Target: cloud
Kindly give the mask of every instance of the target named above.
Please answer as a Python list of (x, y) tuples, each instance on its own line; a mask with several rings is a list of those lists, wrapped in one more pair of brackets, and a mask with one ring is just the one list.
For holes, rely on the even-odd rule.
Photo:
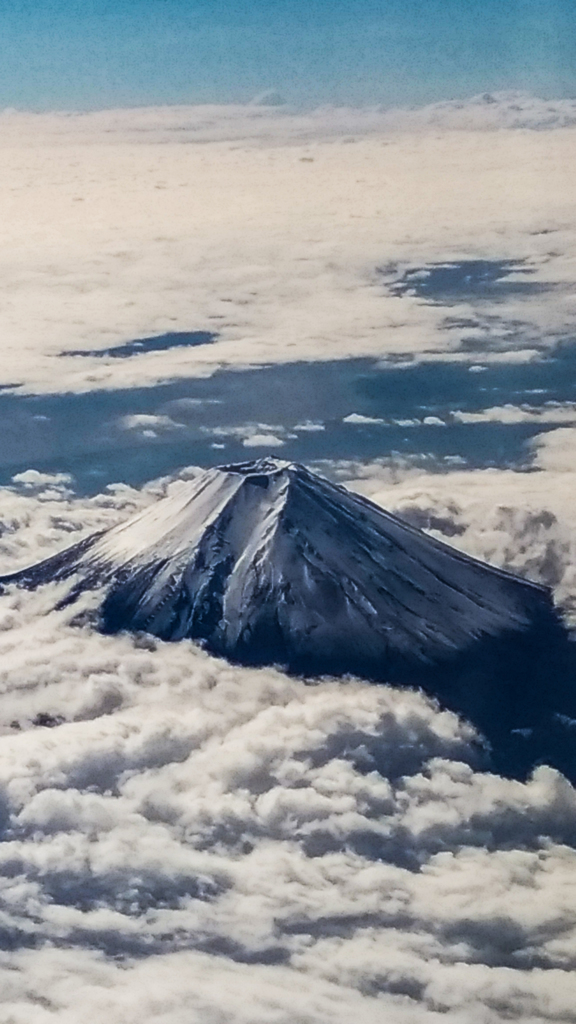
[(518, 406), (511, 404), (492, 407), (476, 412), (470, 412), (457, 410), (452, 413), (453, 420), (464, 423), (476, 423), (497, 422), (506, 424), (525, 423), (576, 423), (576, 405), (569, 403), (549, 403), (539, 408), (526, 405)]
[(182, 135), (186, 142), (226, 142), (240, 140), (275, 141), (306, 141), (311, 138), (356, 137), (387, 131), (398, 133), (442, 129), (455, 131), (551, 130), (576, 126), (576, 101), (572, 99), (543, 99), (526, 92), (516, 91), (500, 91), (480, 94), (466, 99), (439, 102), (411, 108), (323, 106), (310, 110), (289, 108), (273, 88), (260, 94), (247, 105), (181, 105), (119, 109), (88, 112), (69, 112), (34, 113), (7, 108), (1, 114), (3, 134), (12, 141), (35, 131), (39, 139), (57, 143), (96, 138), (100, 143), (121, 140), (140, 144), (164, 142)]
[[(51, 592), (9, 592), (0, 597), (0, 1015), (21, 1024), (77, 1021), (78, 1008), (98, 1024), (209, 1022), (347, 1024), (351, 1017), (374, 1024), (386, 1018), (471, 1024), (495, 1016), (522, 1021), (571, 1019), (573, 996), (570, 973), (576, 966), (576, 794), (560, 773), (541, 765), (526, 783), (490, 775), (483, 746), (469, 726), (419, 694), (351, 679), (305, 682), (272, 669), (248, 670), (212, 658), (189, 642), (166, 644), (148, 637), (106, 637), (74, 624), (71, 608), (54, 612)], [(492, 471), (433, 476), (410, 472), (395, 484), (375, 465), (357, 468), (356, 484), (425, 527), (456, 542), (499, 563), (545, 574), (550, 549), (570, 542), (569, 524), (558, 518), (563, 499), (551, 486), (556, 469), (526, 474)], [(141, 492), (118, 486), (90, 500), (76, 498), (66, 486), (44, 498), (24, 483), (1, 491), (3, 566), (55, 551), (74, 536), (114, 523), (196, 472), (193, 467), (178, 480), (156, 482)], [(536, 503), (557, 500), (557, 515)]]
[(122, 417), (119, 424), (122, 429), (140, 431), (146, 434), (152, 433), (155, 437), (158, 432), (170, 432), (180, 430), (184, 428), (183, 424), (176, 422), (170, 417), (166, 415), (148, 414), (133, 414)]
[[(287, 438), (294, 439), (295, 435), (282, 426), (273, 426), (263, 423), (258, 424), (247, 424), (236, 426), (202, 427), (201, 432), (219, 439), (239, 439), (245, 448), (259, 448), (263, 447), (274, 448), (283, 446)], [(308, 430), (311, 428), (305, 425), (303, 429)]]
[(33, 469), (29, 469), (13, 476), (12, 481), (18, 485), (22, 485), (27, 489), (43, 490), (49, 486), (59, 488), (72, 482), (72, 477), (66, 473), (57, 473), (53, 474), (41, 472)]
[(533, 439), (532, 446), (535, 453), (535, 464), (543, 469), (573, 475), (576, 471), (576, 428), (564, 427), (539, 436)]
[(576, 514), (571, 496), (576, 485), (576, 428), (562, 427), (537, 436), (530, 442), (534, 455), (530, 472), (492, 469), (471, 471), (452, 466), (449, 472), (429, 474), (423, 469), (395, 467), (376, 463), (343, 463), (332, 470), (336, 477), (419, 528), (424, 529), (479, 558), (552, 587), (557, 602), (572, 623), (576, 623)]
[(294, 430), (297, 432), (311, 433), (317, 432), (321, 432), (325, 430), (325, 424), (321, 422), (310, 421), (308, 420), (304, 422), (294, 425)]
[(344, 423), (359, 425), (373, 425), (382, 424), (386, 421), (380, 418), (371, 417), (356, 413), (352, 413), (343, 418)]
[[(567, 780), (544, 764), (524, 783), (490, 774), (484, 746), (469, 726), (422, 696), (352, 679), (309, 681), (227, 665), (190, 643), (167, 645), (145, 636), (104, 637), (71, 621), (78, 609), (53, 612), (53, 592), (12, 592), (0, 596), (0, 1015), (17, 1024), (76, 1024), (78, 1013), (97, 1024), (349, 1024), (349, 1020), (473, 1024), (488, 1020), (571, 1020), (576, 959), (576, 797)], [(22, 383), (22, 392), (89, 391), (148, 385), (229, 368), (351, 357), (465, 361), (478, 372), (491, 361), (523, 362), (574, 330), (572, 279), (576, 240), (568, 211), (573, 191), (575, 102), (504, 95), (412, 111), (177, 108), (64, 115), (5, 114), (3, 186), (11, 198), (3, 225), (12, 258), (4, 276), (2, 385)], [(453, 470), (445, 474), (374, 463), (332, 465), (328, 470), (412, 522), (471, 553), (551, 585), (565, 614), (576, 617), (573, 430), (566, 425), (535, 440), (533, 472)], [(194, 466), (177, 481), (159, 480), (140, 491), (120, 484), (89, 500), (75, 497), (69, 477), (28, 470), (0, 492), (0, 556), (3, 571), (19, 568), (126, 517), (195, 472)], [(389, 283), (424, 266), (475, 259), (528, 261), (535, 291), (501, 295), (492, 320), (470, 297), (447, 308), (393, 292)], [(137, 337), (199, 329), (219, 333), (213, 346), (153, 352), (123, 361), (61, 356), (67, 350), (101, 351)], [(231, 436), (247, 447), (284, 443), (287, 430), (258, 420), (206, 430), (216, 446)], [(157, 416), (130, 418), (127, 430), (173, 430), (190, 408), (185, 398)], [(531, 408), (493, 406), (478, 415), (497, 418), (535, 416)], [(563, 423), (569, 407), (548, 407), (545, 423)], [(322, 429), (314, 420), (294, 430)]]
[[(576, 238), (567, 210), (574, 201), (574, 103), (506, 95), (407, 111), (328, 109), (299, 113), (284, 107), (173, 107), (72, 114), (7, 114), (1, 118), (6, 157), (1, 187), (6, 195), (5, 234), (12, 258), (2, 280), (6, 299), (0, 306), (3, 353), (0, 386), (20, 385), (22, 393), (73, 392), (141, 387), (189, 377), (215, 375), (219, 369), (351, 357), (464, 360), (475, 366), (488, 361), (534, 358), (556, 340), (574, 334), (572, 275)], [(451, 296), (448, 306), (394, 291), (394, 283), (431, 265), (475, 261), (523, 266), (523, 291), (501, 290), (490, 305), (465, 294)], [(120, 360), (90, 354), (80, 359), (66, 352), (102, 353), (134, 339), (201, 330), (219, 335), (212, 345), (170, 348)], [(526, 131), (544, 124), (566, 126), (552, 131)]]
[(243, 447), (278, 447), (283, 446), (285, 442), (280, 438), (273, 434), (254, 434), (243, 439)]

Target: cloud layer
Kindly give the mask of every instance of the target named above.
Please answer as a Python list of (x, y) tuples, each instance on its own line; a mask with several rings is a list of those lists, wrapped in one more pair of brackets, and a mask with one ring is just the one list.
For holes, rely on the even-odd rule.
[[(357, 356), (473, 358), (472, 341), (488, 351), (487, 358), (533, 358), (541, 347), (573, 332), (576, 316), (571, 284), (576, 245), (573, 221), (575, 122), (573, 100), (548, 104), (526, 96), (502, 96), (404, 111), (326, 109), (303, 115), (280, 108), (162, 108), (77, 115), (6, 113), (0, 120), (3, 141), (0, 198), (4, 260), (0, 327), (4, 343), (0, 385), (20, 384), (29, 392), (74, 391), (128, 387), (214, 372), (217, 367)], [(461, 295), (446, 308), (394, 290), (394, 281), (432, 263), (448, 260), (527, 261), (490, 305)], [(219, 335), (214, 344), (147, 352), (127, 358), (69, 353), (105, 351), (134, 339), (201, 330)]]
[[(471, 728), (419, 695), (351, 680), (304, 682), (271, 670), (243, 670), (209, 657), (188, 642), (168, 646), (145, 637), (103, 637), (71, 622), (72, 611), (48, 612), (52, 594), (12, 592), (0, 597), (0, 865), (0, 1016), (17, 1024), (75, 1023), (79, 1014), (96, 1022), (287, 1024), (393, 1020), (453, 1022), (574, 1020), (572, 979), (576, 961), (576, 794), (564, 777), (543, 765), (526, 784), (487, 774), (484, 750)], [(564, 475), (573, 486), (573, 472), (554, 466), (533, 474), (473, 473), (444, 477), (407, 474), (395, 483), (376, 467), (356, 467), (356, 483), (419, 523), (503, 564), (545, 577), (551, 549), (568, 565), (571, 523), (536, 505)], [(29, 471), (1, 494), (3, 567), (20, 565), (121, 517), (178, 483), (160, 482), (140, 492), (121, 486), (88, 501), (75, 499), (68, 481)], [(532, 487), (532, 511), (506, 505), (506, 488), (521, 488), (523, 479)], [(539, 457), (562, 446), (548, 434)], [(486, 519), (486, 506), (499, 488), (500, 501)], [(555, 580), (567, 589), (566, 569)]]
[[(54, 594), (10, 592), (0, 597), (0, 1016), (13, 1024), (185, 1024), (380, 1024), (385, 1018), (408, 1024), (574, 1021), (576, 795), (564, 777), (542, 765), (525, 784), (489, 774), (483, 745), (468, 725), (419, 695), (352, 680), (301, 681), (274, 671), (233, 668), (187, 643), (164, 645), (145, 637), (103, 637), (72, 621), (78, 610), (50, 612)], [(285, 108), (166, 109), (65, 116), (6, 113), (1, 119), (3, 274), (1, 385), (21, 384), (26, 392), (92, 391), (213, 373), (217, 367), (357, 356), (468, 360), (473, 370), (491, 359), (523, 362), (574, 330), (574, 101), (547, 103), (514, 94), (405, 112), (324, 110), (305, 115)], [(327, 469), (413, 522), (486, 559), (550, 584), (567, 615), (576, 617), (573, 406), (507, 406), (487, 398), (484, 420), (564, 424), (533, 442), (534, 471), (431, 474), (381, 463), (330, 465)], [(179, 482), (159, 481), (139, 491), (120, 484), (89, 500), (76, 499), (70, 477), (29, 469), (0, 491), (0, 555), (3, 573), (24, 566), (128, 515)], [(504, 288), (489, 307), (472, 294), (443, 306), (393, 286), (433, 263), (526, 259), (534, 289)], [(78, 350), (100, 351), (136, 338), (196, 329), (215, 332), (215, 344), (126, 357), (61, 355)], [(181, 432), (178, 409), (128, 415), (118, 426), (126, 434), (157, 436)], [(235, 434), (247, 448), (285, 444), (287, 430), (256, 412)], [(351, 430), (386, 428), (351, 408), (345, 417)], [(293, 429), (321, 432), (323, 415)], [(404, 423), (429, 420), (429, 414), (408, 409)], [(228, 434), (206, 427), (215, 446)]]
[(331, 468), (337, 477), (378, 503), (396, 512), (419, 528), (424, 529), (475, 556), (551, 587), (557, 603), (572, 622), (576, 622), (576, 515), (572, 498), (576, 481), (576, 428), (561, 427), (535, 437), (531, 443), (532, 461), (528, 470), (523, 472), (493, 469), (469, 471), (459, 469), (456, 463), (450, 472), (430, 474), (421, 469), (400, 468), (381, 463), (343, 463)]

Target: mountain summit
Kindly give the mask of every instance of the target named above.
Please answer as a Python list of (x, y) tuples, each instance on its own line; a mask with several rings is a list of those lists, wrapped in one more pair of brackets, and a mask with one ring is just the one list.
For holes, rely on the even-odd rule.
[[(566, 659), (567, 641), (547, 589), (472, 558), (432, 538), (368, 501), (298, 465), (272, 459), (213, 468), (173, 488), (171, 494), (119, 525), (88, 538), (53, 557), (0, 580), (33, 589), (49, 581), (70, 581), (61, 605), (71, 603), (85, 590), (99, 591), (98, 625), (104, 632), (135, 631), (150, 633), (164, 640), (195, 639), (212, 652), (246, 664), (276, 664), (304, 674), (356, 674), (372, 679), (423, 687), (449, 707), (467, 715), (489, 737), (495, 748), (506, 746), (501, 768), (513, 763), (509, 737), (521, 737), (521, 764), (535, 758), (543, 744), (530, 747), (532, 737), (547, 722), (543, 743), (552, 743), (551, 721), (570, 721), (576, 710), (572, 672)], [(573, 765), (571, 735), (565, 743), (569, 765)], [(564, 767), (563, 754), (551, 758)]]
[(35, 566), (1, 579), (1, 583), (15, 582), (28, 587), (73, 577), (69, 600), (84, 590), (106, 585), (108, 589), (100, 611), (104, 631), (142, 630), (166, 640), (201, 639), (212, 651), (243, 662), (301, 664), (384, 673), (398, 664), (425, 665), (452, 658), (481, 638), (526, 631), (551, 608), (548, 590), (478, 561), (420, 532), (363, 498), (333, 484), (297, 464), (269, 459), (210, 469), (120, 525), (96, 535)]
[(120, 525), (93, 536), (36, 565), (0, 579), (1, 584), (12, 582), (31, 588), (50, 581), (76, 577), (68, 601), (83, 591), (109, 585), (102, 607), (102, 627), (108, 632), (127, 630), (148, 632), (165, 640), (197, 638), (222, 655), (248, 662), (318, 660), (373, 663), (382, 667), (396, 658), (425, 663), (452, 656), (482, 636), (497, 636), (506, 631), (525, 631), (550, 603), (547, 589), (474, 559), (430, 537), (367, 500), (297, 465), (272, 458), (210, 469)]

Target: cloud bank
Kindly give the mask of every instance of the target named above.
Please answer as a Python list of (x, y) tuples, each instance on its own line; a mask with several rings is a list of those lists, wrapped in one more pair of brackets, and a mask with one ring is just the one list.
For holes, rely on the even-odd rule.
[[(53, 594), (11, 592), (0, 597), (0, 951), (0, 1018), (22, 1024), (75, 1023), (80, 1013), (96, 1022), (286, 1024), (392, 1020), (456, 1022), (574, 1020), (572, 972), (576, 966), (576, 792), (559, 773), (542, 765), (525, 784), (490, 774), (481, 742), (470, 727), (420, 695), (352, 680), (301, 681), (272, 670), (243, 670), (212, 658), (188, 642), (166, 645), (146, 637), (104, 637), (72, 622), (72, 611), (47, 612)], [(538, 441), (540, 472), (526, 474), (492, 471), (444, 476), (406, 473), (394, 482), (382, 467), (356, 465), (356, 484), (408, 518), (500, 564), (546, 578), (556, 557), (559, 594), (566, 592), (574, 523), (560, 516), (562, 482), (573, 488), (573, 469), (557, 462), (568, 427)], [(119, 519), (180, 482), (160, 481), (139, 492), (120, 485), (89, 501), (75, 498), (69, 481), (30, 471), (0, 494), (2, 566), (13, 568)], [(522, 512), (506, 500), (521, 493), (526, 506)]]
[[(474, 556), (551, 587), (558, 605), (572, 623), (576, 625), (576, 514), (572, 497), (576, 483), (576, 428), (560, 427), (536, 436), (531, 443), (531, 462), (525, 471), (492, 469), (469, 471), (454, 465), (447, 473), (428, 473), (422, 469), (395, 466), (388, 463), (342, 463), (331, 468), (336, 477), (413, 524), (466, 551)], [(487, 410), (499, 416), (503, 410)]]
[[(544, 764), (525, 784), (490, 774), (481, 741), (468, 725), (419, 695), (351, 680), (296, 681), (272, 670), (245, 670), (214, 660), (191, 644), (164, 645), (145, 637), (103, 637), (72, 621), (72, 611), (48, 612), (53, 594), (10, 592), (0, 598), (0, 1018), (15, 1024), (75, 1024), (79, 1017), (103, 1024), (379, 1024), (387, 1018), (408, 1024), (574, 1021), (576, 796), (568, 781)], [(0, 119), (3, 241), (2, 386), (20, 384), (23, 393), (112, 389), (212, 373), (218, 368), (365, 355), (386, 360), (466, 360), (478, 373), (490, 359), (523, 362), (573, 333), (575, 105), (513, 95), (402, 112), (321, 110), (307, 115), (284, 108), (177, 108), (65, 116), (7, 113)], [(576, 620), (573, 407), (503, 406), (489, 399), (483, 419), (561, 425), (533, 442), (533, 472), (455, 470), (444, 475), (378, 462), (325, 467), (409, 520), (490, 561), (551, 584), (565, 613)], [(71, 477), (29, 469), (0, 491), (0, 555), (3, 573), (20, 567), (121, 519), (179, 482), (158, 481), (139, 491), (120, 484), (91, 499), (76, 499)], [(531, 273), (512, 274), (490, 304), (471, 293), (443, 305), (393, 287), (432, 265), (474, 260), (525, 262)], [(126, 357), (61, 355), (105, 350), (133, 339), (199, 329), (219, 335), (213, 344)], [(285, 443), (286, 430), (256, 412), (236, 435), (246, 447)], [(169, 411), (128, 415), (119, 428), (133, 434), (179, 433), (179, 419)], [(350, 430), (362, 430), (367, 418), (350, 408)], [(298, 430), (322, 431), (321, 417), (300, 423)]]
[[(224, 365), (231, 367), (356, 356), (479, 360), (475, 347), (490, 359), (536, 358), (541, 349), (573, 334), (576, 318), (571, 281), (576, 242), (573, 224), (576, 122), (574, 100), (549, 103), (514, 94), (405, 111), (325, 109), (300, 114), (283, 107), (163, 108), (83, 114), (5, 113), (0, 119), (2, 139), (0, 202), (4, 259), (0, 326), (4, 343), (0, 386), (21, 385), (21, 392), (86, 391), (150, 385), (166, 380), (207, 375)], [(416, 281), (419, 268), (463, 260), (506, 265), (506, 285), (490, 296), (452, 295), (448, 307), (394, 287), (404, 274)], [(202, 331), (218, 336), (212, 344), (144, 352), (121, 359), (103, 353), (134, 339)]]

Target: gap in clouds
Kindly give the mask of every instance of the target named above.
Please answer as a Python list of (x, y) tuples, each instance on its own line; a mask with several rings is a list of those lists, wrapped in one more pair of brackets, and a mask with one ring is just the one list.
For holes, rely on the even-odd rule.
[(217, 334), (205, 331), (177, 331), (134, 340), (124, 344), (102, 349), (85, 350), (81, 349), (62, 352), (62, 356), (73, 356), (127, 358), (149, 352), (167, 351), (173, 348), (185, 347), (185, 348), (211, 344), (218, 338)]
[(466, 464), (470, 467), (503, 466), (530, 467), (529, 439), (562, 423), (576, 422), (576, 343), (567, 341), (526, 362), (435, 360), (432, 352), (429, 361), (348, 359), (329, 362), (291, 363), (241, 371), (222, 370), (208, 377), (183, 380), (155, 387), (58, 395), (21, 396), (16, 393), (0, 394), (0, 426), (4, 442), (0, 456), (0, 481), (6, 483), (16, 474), (32, 467), (50, 473), (72, 473), (80, 492), (95, 493), (119, 479), (134, 486), (192, 463), (208, 466), (245, 459), (247, 455), (276, 451), (292, 461), (406, 459), (442, 469)]
[(550, 291), (554, 285), (544, 282), (526, 280), (537, 271), (528, 265), (526, 260), (497, 259), (469, 259), (454, 261), (433, 263), (419, 267), (412, 267), (405, 270), (398, 276), (398, 267), (394, 265), (382, 267), (379, 271), (387, 281), (394, 276), (388, 286), (390, 293), (398, 296), (411, 295), (441, 305), (490, 300), (494, 301), (507, 296), (533, 295)]

